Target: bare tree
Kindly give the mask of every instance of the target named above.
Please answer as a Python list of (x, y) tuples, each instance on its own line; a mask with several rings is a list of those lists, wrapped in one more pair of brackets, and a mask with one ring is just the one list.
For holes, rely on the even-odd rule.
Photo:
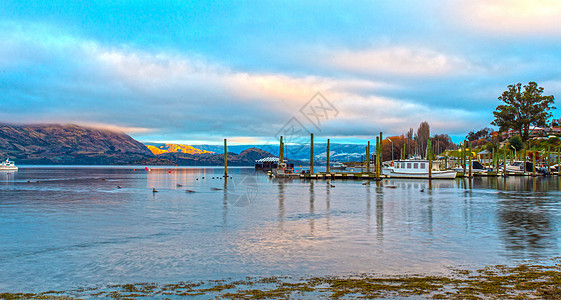
[(410, 155), (411, 153), (411, 146), (413, 138), (413, 132), (414, 132), (413, 128), (410, 128), (408, 132), (406, 133), (407, 141), (407, 155)]
[(427, 142), (430, 136), (430, 128), (429, 123), (425, 121), (420, 124), (416, 135), (418, 140), (417, 142), (419, 146), (419, 151), (420, 155), (424, 158), (425, 156), (425, 152), (427, 144)]

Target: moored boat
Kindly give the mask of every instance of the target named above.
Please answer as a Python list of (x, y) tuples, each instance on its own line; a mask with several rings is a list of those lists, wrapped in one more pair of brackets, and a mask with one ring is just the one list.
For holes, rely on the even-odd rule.
[(447, 170), (443, 171), (439, 170), (431, 170), (429, 175), (429, 160), (414, 159), (412, 160), (399, 160), (394, 162), (391, 166), (383, 168), (382, 173), (387, 176), (391, 178), (410, 178), (429, 179), (430, 175), (430, 179), (452, 179), (456, 178), (457, 172), (453, 170)]
[(8, 160), (10, 159), (5, 159), (7, 160), (1, 163), (0, 164), (0, 171), (17, 171), (18, 169), (18, 168), (13, 161)]
[(346, 170), (347, 166), (344, 164), (340, 162), (334, 162), (330, 165), (330, 169), (333, 170)]
[[(483, 165), (478, 161), (474, 160), (473, 162), (472, 160), (472, 168), (471, 170), (472, 174), (482, 174), (486, 172), (488, 172), (487, 171)], [(460, 166), (453, 169), (458, 173), (464, 173), (464, 169), (463, 166)], [(465, 173), (468, 173), (469, 171), (469, 167), (467, 164), (465, 168)]]

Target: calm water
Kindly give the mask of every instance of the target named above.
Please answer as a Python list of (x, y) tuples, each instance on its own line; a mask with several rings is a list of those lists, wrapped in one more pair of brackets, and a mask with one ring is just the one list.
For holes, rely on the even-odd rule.
[(434, 181), (431, 186), (424, 180), (389, 180), (364, 186), (361, 181), (332, 181), (333, 188), (324, 181), (278, 181), (244, 168), (230, 169), (231, 180), (211, 179), (224, 173), (220, 168), (141, 169), (110, 167), (42, 168), (22, 168), (16, 173), (0, 173), (0, 291), (44, 291), (54, 289), (67, 289), (96, 284), (143, 282), (170, 282), (275, 275), (319, 275), (364, 272), (383, 274), (426, 273), (446, 273), (449, 266), (478, 267), (489, 264), (514, 264), (524, 260), (542, 261), (560, 255), (561, 187), (560, 178), (476, 178), (470, 182), (466, 180)]

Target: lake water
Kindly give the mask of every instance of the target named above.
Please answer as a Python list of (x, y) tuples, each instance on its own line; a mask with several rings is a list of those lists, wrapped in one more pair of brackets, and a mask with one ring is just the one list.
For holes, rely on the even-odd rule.
[(365, 184), (361, 181), (327, 181), (274, 180), (249, 168), (230, 168), (229, 180), (217, 179), (223, 172), (223, 168), (153, 168), (149, 171), (125, 167), (25, 167), (14, 173), (0, 173), (0, 291), (18, 291), (37, 292), (100, 284), (147, 282), (167, 283), (179, 281), (234, 278), (275, 275), (342, 275), (352, 273), (401, 274), (414, 273), (436, 274), (447, 273), (449, 267), (475, 268), (491, 264), (516, 264), (525, 260), (540, 262), (560, 255), (561, 186), (559, 177), (535, 178), (516, 177), (437, 181), (395, 179)]

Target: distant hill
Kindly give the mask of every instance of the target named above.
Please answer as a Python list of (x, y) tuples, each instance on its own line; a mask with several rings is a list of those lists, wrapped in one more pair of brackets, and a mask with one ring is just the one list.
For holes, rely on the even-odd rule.
[[(194, 154), (179, 152), (167, 152), (158, 155), (154, 158), (145, 159), (133, 162), (136, 164), (169, 165), (169, 161), (177, 165), (202, 166), (224, 166), (224, 154), (204, 153)], [(274, 156), (270, 153), (256, 148), (251, 148), (243, 151), (239, 154), (228, 152), (228, 166), (253, 166), (256, 159), (257, 160), (265, 157)]]
[(0, 125), (0, 159), (6, 156), (16, 160), (16, 164), (126, 164), (131, 161), (155, 156), (146, 146), (124, 133), (73, 125), (49, 124), (45, 125)]
[(213, 153), (215, 152), (198, 149), (192, 146), (180, 144), (162, 143), (145, 143), (146, 146), (153, 154), (158, 155), (166, 153), (177, 153), (198, 154)]

